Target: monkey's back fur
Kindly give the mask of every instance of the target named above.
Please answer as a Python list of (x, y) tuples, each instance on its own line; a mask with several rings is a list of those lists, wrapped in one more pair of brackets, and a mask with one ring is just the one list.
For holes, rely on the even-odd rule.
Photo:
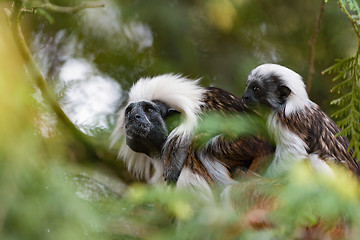
[[(220, 135), (207, 150), (213, 157), (218, 159), (231, 169), (237, 167), (242, 166), (248, 169), (253, 162), (254, 157), (259, 156), (265, 156), (271, 153), (273, 150), (271, 145), (259, 136), (243, 137), (239, 136), (238, 140), (232, 141), (226, 140)], [(204, 95), (203, 101), (207, 104), (203, 104), (204, 111), (214, 111), (222, 113), (226, 120), (226, 115), (234, 113), (244, 113), (245, 109), (243, 100), (228, 92), (218, 88), (211, 87), (206, 89), (208, 90)]]

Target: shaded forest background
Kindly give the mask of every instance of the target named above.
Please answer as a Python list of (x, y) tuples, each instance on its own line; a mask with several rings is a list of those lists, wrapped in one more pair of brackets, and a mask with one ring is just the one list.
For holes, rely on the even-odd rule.
[[(306, 2), (277, 0), (273, 1), (260, 0), (254, 1), (241, 0), (237, 1), (219, 1), (215, 0), (203, 1), (143, 1), (104, 1), (105, 8), (87, 9), (76, 14), (49, 13), (50, 23), (42, 16), (28, 16), (23, 20), (26, 37), (31, 44), (37, 34), (41, 32), (40, 43), (55, 45), (47, 59), (52, 68), (51, 77), (58, 77), (55, 70), (67, 59), (61, 59), (61, 49), (72, 39), (77, 41), (73, 55), (79, 56), (91, 61), (99, 71), (119, 82), (125, 92), (141, 76), (152, 76), (169, 72), (178, 73), (194, 78), (202, 78), (203, 86), (212, 85), (219, 86), (240, 96), (245, 89), (245, 81), (250, 70), (262, 63), (271, 62), (286, 66), (298, 72), (307, 82), (310, 66), (310, 44), (321, 5), (321, 1)], [(329, 1), (323, 14), (318, 36), (316, 40), (314, 84), (310, 92), (310, 97), (329, 113), (330, 96), (329, 91), (333, 85), (329, 75), (321, 75), (321, 72), (333, 64), (335, 59), (341, 59), (354, 54), (357, 49), (357, 39), (347, 18), (340, 10), (336, 1)], [(64, 6), (75, 5), (74, 1), (60, 1), (54, 2)], [(38, 46), (32, 46), (34, 54), (38, 52)]]
[[(336, 110), (329, 102), (339, 96), (329, 91), (334, 86), (332, 74), (321, 74), (336, 61), (358, 54), (359, 39), (347, 17), (339, 8), (338, 2), (269, 0), (215, 0), (201, 1), (153, 0), (131, 0), (91, 2), (80, 11), (74, 11), (64, 6), (77, 6), (85, 1), (17, 1), (0, 1), (0, 9), (7, 9), (1, 14), (0, 33), (0, 135), (0, 239), (226, 239), (307, 239), (311, 236), (327, 239), (335, 234), (355, 239), (360, 233), (360, 189), (356, 181), (339, 170), (337, 179), (313, 175), (305, 165), (288, 174), (292, 180), (251, 178), (242, 180), (230, 196), (235, 210), (221, 200), (204, 203), (196, 194), (172, 191), (162, 186), (152, 187), (133, 182), (139, 182), (128, 173), (120, 161), (116, 161), (116, 147), (109, 149), (109, 135), (115, 123), (115, 114), (126, 98), (126, 93), (133, 83), (141, 77), (173, 72), (200, 79), (203, 86), (211, 85), (223, 88), (239, 96), (244, 92), (246, 76), (257, 65), (267, 62), (277, 63), (293, 69), (304, 77), (305, 82), (312, 78), (310, 98), (329, 114)], [(18, 32), (11, 32), (12, 27), (16, 28), (15, 10), (18, 6), (24, 15), (19, 25), (24, 35), (24, 43)], [(359, 15), (358, 3), (351, 13)], [(262, 223), (255, 229), (250, 222)], [(303, 229), (312, 228), (311, 234)]]

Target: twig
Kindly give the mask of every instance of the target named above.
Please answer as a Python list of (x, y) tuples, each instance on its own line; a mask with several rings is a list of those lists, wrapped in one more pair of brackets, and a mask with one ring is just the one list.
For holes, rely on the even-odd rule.
[(61, 6), (53, 4), (49, 2), (39, 6), (38, 8), (44, 9), (46, 10), (64, 13), (76, 13), (84, 9), (93, 8), (98, 8), (106, 6), (102, 3), (98, 2), (85, 2), (81, 4), (74, 6), (71, 7), (67, 6)]
[(307, 90), (308, 94), (310, 93), (312, 84), (313, 78), (315, 71), (314, 63), (315, 53), (315, 47), (317, 38), (320, 31), (320, 26), (322, 18), (325, 8), (325, 0), (321, 0), (321, 4), (319, 12), (317, 16), (317, 17), (313, 33), (312, 34), (311, 40), (309, 42), (310, 51), (309, 70), (307, 81)]
[(358, 60), (360, 55), (360, 31), (358, 27), (357, 20), (353, 18), (347, 10), (345, 6), (340, 2), (342, 1), (338, 1), (338, 4), (340, 8), (345, 14), (350, 21), (353, 27), (355, 33), (358, 39), (358, 47), (356, 55), (356, 59)]
[(356, 19), (353, 18), (347, 10), (345, 6), (342, 5), (341, 1), (338, 1), (338, 4), (340, 8), (345, 14), (351, 22), (354, 30), (359, 40), (360, 40), (360, 31), (357, 26), (357, 22)]

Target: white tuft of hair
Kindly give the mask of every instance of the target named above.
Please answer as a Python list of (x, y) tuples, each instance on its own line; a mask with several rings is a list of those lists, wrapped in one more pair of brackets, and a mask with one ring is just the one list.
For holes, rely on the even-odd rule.
[(305, 142), (297, 135), (289, 130), (288, 128), (283, 126), (281, 122), (278, 118), (276, 112), (272, 112), (269, 116), (267, 120), (267, 125), (269, 132), (273, 137), (276, 143), (276, 148), (274, 158), (272, 162), (266, 171), (265, 175), (269, 177), (275, 177), (281, 175), (285, 173), (297, 162), (302, 161), (307, 158), (307, 146)]
[[(198, 119), (198, 115), (201, 111), (202, 99), (206, 90), (198, 85), (198, 80), (193, 80), (172, 74), (166, 74), (158, 76), (142, 78), (135, 83), (131, 88), (129, 92), (129, 97), (128, 104), (140, 101), (151, 101), (158, 100), (182, 113), (183, 122), (169, 134), (168, 141), (174, 137), (179, 135), (179, 141), (190, 138), (196, 128)], [(118, 118), (115, 128), (111, 136), (111, 147), (118, 141), (122, 141), (122, 145), (119, 151), (118, 157), (124, 160), (129, 170), (139, 177), (143, 177), (150, 182), (157, 182), (162, 181), (163, 165), (161, 159), (157, 159), (151, 158), (144, 154), (132, 151), (125, 143), (125, 133), (124, 124), (125, 110), (127, 106), (119, 111)]]
[(276, 64), (272, 64), (266, 63), (268, 64), (263, 64), (257, 67), (250, 72), (249, 79), (250, 79), (256, 76), (263, 76), (265, 79), (267, 75), (268, 76), (275, 75), (280, 78), (285, 85), (291, 90), (291, 92), (286, 102), (285, 111), (285, 115), (287, 115), (298, 110), (302, 110), (306, 107), (310, 107), (316, 105), (308, 97), (306, 90), (305, 85), (302, 78), (299, 74), (292, 70), (283, 66)]
[(228, 169), (218, 160), (214, 157), (211, 157), (203, 151), (197, 154), (199, 154), (199, 158), (201, 162), (209, 174), (212, 179), (216, 182), (224, 186), (231, 184), (235, 182), (230, 176)]
[(199, 195), (203, 200), (208, 201), (214, 201), (214, 198), (213, 193), (209, 184), (203, 177), (198, 174), (193, 172), (190, 168), (185, 166), (182, 170), (178, 179), (176, 186), (178, 189), (183, 189), (189, 191), (193, 191), (199, 194)]

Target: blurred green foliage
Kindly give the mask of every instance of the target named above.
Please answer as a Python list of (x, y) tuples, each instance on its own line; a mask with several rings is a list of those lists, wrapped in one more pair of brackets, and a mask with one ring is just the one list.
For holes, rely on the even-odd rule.
[[(360, 234), (360, 193), (358, 181), (340, 169), (334, 169), (334, 176), (316, 174), (306, 165), (298, 165), (282, 179), (269, 179), (256, 176), (246, 176), (222, 194), (214, 190), (214, 197), (207, 200), (199, 196), (198, 192), (175, 190), (168, 186), (148, 186), (140, 183), (128, 187), (111, 171), (102, 165), (84, 165), (94, 159), (87, 148), (77, 142), (53, 114), (30, 78), (5, 21), (0, 24), (0, 200), (0, 239), (7, 239), (306, 239), (311, 236), (320, 239), (329, 239), (338, 227), (346, 238), (357, 239)], [(193, 77), (204, 76), (203, 85), (214, 84), (239, 95), (243, 91), (247, 73), (258, 64), (271, 61), (285, 65), (306, 76), (308, 69), (307, 42), (310, 38), (318, 5), (312, 1), (259, 0), (187, 1), (163, 0), (149, 1), (145, 0), (131, 1), (104, 2), (114, 10), (88, 9), (76, 14), (65, 14), (44, 10), (25, 17), (22, 23), (29, 45), (39, 31), (44, 42), (53, 39), (60, 30), (66, 31), (50, 59), (55, 72), (64, 60), (56, 57), (63, 51), (62, 44), (75, 36), (79, 50), (76, 54), (91, 61), (104, 73), (119, 81), (124, 90), (141, 76), (172, 72), (178, 72)], [(311, 97), (326, 109), (330, 98), (328, 92), (331, 87), (330, 76), (320, 76), (320, 72), (332, 64), (335, 59), (354, 55), (356, 42), (345, 16), (337, 9), (335, 1), (328, 1), (316, 49), (316, 73)], [(206, 123), (214, 130), (213, 135), (229, 126), (215, 124), (210, 117)], [(150, 42), (141, 42), (135, 29), (141, 29)], [(52, 1), (63, 6), (75, 5), (81, 1)], [(46, 1), (26, 1), (27, 7), (37, 7)], [(11, 1), (1, 1), (0, 6), (10, 8)], [(244, 125), (239, 131), (251, 130)], [(234, 123), (238, 125), (239, 118), (233, 118)]]
[[(252, 136), (257, 135), (267, 139), (271, 142), (271, 138), (267, 135), (266, 121), (262, 118), (257, 115), (253, 114), (240, 114), (212, 112), (205, 113), (201, 116), (201, 120), (197, 128), (196, 133), (196, 140), (194, 144), (196, 148), (202, 148), (213, 138), (220, 135), (229, 141), (234, 141), (240, 136)], [(258, 112), (265, 111), (265, 110), (258, 110)]]

